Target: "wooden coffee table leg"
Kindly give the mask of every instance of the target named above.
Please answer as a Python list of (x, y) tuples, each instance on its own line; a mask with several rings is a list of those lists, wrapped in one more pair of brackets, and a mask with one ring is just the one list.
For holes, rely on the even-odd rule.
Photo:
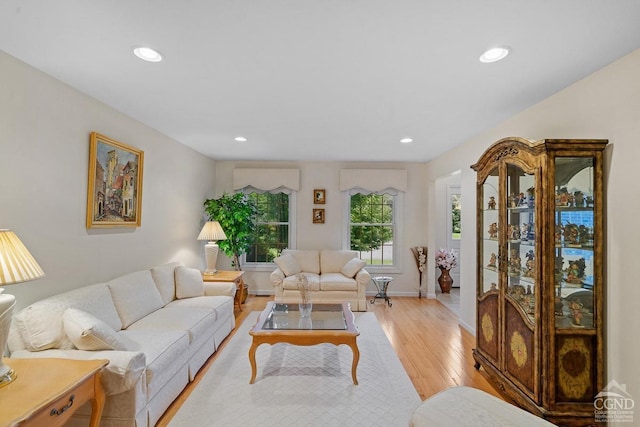
[(256, 342), (256, 338), (254, 336), (252, 343), (252, 344), (249, 350), (249, 359), (252, 371), (252, 373), (251, 378), (249, 383), (252, 384), (254, 383), (256, 377), (257, 369), (255, 357), (256, 350), (259, 345), (260, 344)]
[(357, 367), (359, 360), (360, 355), (359, 350), (357, 346), (357, 343), (354, 336), (354, 338), (353, 342), (349, 344), (353, 352), (352, 371), (352, 377), (354, 385), (358, 385), (358, 383), (356, 373)]

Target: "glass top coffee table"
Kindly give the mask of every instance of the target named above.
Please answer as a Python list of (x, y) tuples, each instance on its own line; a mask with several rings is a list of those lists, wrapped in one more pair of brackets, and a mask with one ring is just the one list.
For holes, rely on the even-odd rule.
[(351, 347), (353, 353), (352, 370), (353, 384), (358, 385), (356, 371), (359, 360), (359, 351), (356, 340), (359, 332), (354, 323), (354, 314), (350, 311), (350, 303), (330, 304), (313, 303), (310, 317), (302, 317), (297, 303), (291, 304), (269, 302), (264, 310), (260, 315), (255, 325), (249, 333), (253, 338), (252, 344), (249, 351), (249, 359), (252, 370), (250, 384), (254, 383), (257, 371), (255, 356), (257, 347), (262, 344), (288, 343), (294, 345), (307, 346), (325, 343), (330, 343), (336, 345), (345, 344)]

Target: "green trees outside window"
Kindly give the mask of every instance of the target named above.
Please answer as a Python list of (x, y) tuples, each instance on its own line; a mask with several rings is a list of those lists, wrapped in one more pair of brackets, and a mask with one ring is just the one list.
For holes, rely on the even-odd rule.
[(284, 249), (288, 247), (289, 243), (289, 195), (282, 193), (270, 194), (272, 193), (249, 193), (248, 197), (256, 207), (255, 224), (256, 226), (251, 239), (251, 243), (246, 255), (246, 261), (251, 263), (272, 262), (280, 253)]
[(393, 264), (393, 246), (395, 222), (394, 217), (394, 196), (387, 194), (372, 194), (368, 195), (360, 194), (353, 194), (350, 200), (350, 248), (360, 252), (360, 258), (366, 261), (371, 265), (386, 265)]

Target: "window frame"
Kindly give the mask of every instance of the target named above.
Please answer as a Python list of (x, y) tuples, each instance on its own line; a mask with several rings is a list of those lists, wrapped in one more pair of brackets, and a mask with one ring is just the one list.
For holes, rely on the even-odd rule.
[[(296, 249), (296, 242), (297, 216), (296, 212), (297, 202), (297, 191), (290, 190), (289, 199), (288, 246), (289, 249)], [(242, 271), (267, 272), (275, 271), (276, 265), (274, 262), (247, 262), (246, 253), (241, 256)], [(247, 195), (258, 192), (253, 188), (245, 188), (240, 191)], [(286, 191), (266, 191), (265, 193), (275, 194)]]
[(401, 220), (403, 217), (404, 193), (397, 190), (395, 195), (387, 191), (373, 192), (356, 189), (343, 191), (343, 219), (342, 246), (344, 250), (351, 250), (351, 214), (351, 196), (358, 193), (363, 194), (380, 194), (385, 193), (390, 195), (394, 198), (393, 207), (393, 233), (394, 237), (393, 244), (393, 264), (385, 265), (378, 265), (366, 264), (365, 268), (370, 273), (377, 274), (402, 273), (403, 257), (403, 244), (402, 231), (400, 225)]

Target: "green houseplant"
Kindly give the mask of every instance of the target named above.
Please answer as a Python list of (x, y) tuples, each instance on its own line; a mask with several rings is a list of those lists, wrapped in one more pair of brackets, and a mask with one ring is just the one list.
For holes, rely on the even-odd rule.
[(217, 242), (220, 248), (228, 257), (232, 258), (232, 264), (235, 270), (240, 270), (240, 257), (248, 251), (252, 242), (255, 229), (255, 224), (254, 220), (257, 212), (256, 206), (247, 196), (242, 193), (229, 194), (225, 192), (222, 196), (216, 199), (207, 199), (204, 203), (205, 211), (210, 220), (219, 222), (227, 237), (227, 240), (221, 240)]

